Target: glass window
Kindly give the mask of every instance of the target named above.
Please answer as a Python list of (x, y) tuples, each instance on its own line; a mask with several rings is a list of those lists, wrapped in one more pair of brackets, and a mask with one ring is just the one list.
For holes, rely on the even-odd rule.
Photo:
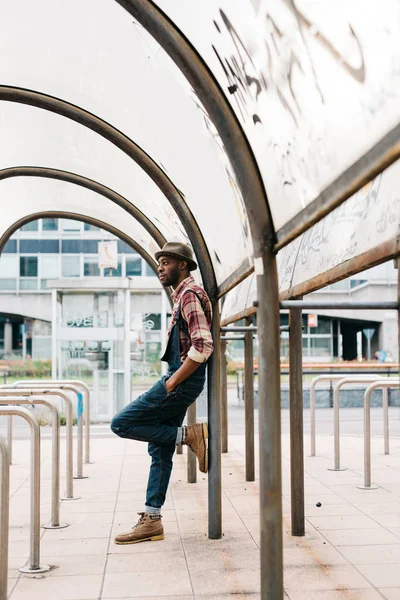
[(42, 230), (45, 231), (57, 231), (58, 229), (58, 219), (56, 218), (46, 218), (42, 219)]
[(23, 290), (37, 290), (38, 288), (38, 279), (36, 278), (30, 277), (28, 278), (21, 278), (20, 281), (20, 289)]
[(59, 260), (58, 256), (41, 256), (41, 279), (53, 279), (59, 277)]
[(142, 271), (142, 261), (141, 257), (137, 256), (133, 257), (134, 256), (128, 256), (130, 257), (126, 257), (126, 276), (140, 276)]
[(130, 253), (128, 254), (136, 253), (136, 251), (124, 241), (120, 240), (118, 240), (118, 252), (121, 253)]
[(84, 230), (87, 231), (99, 231), (100, 229), (99, 227), (92, 225), (88, 223), (84, 223)]
[(98, 263), (98, 256), (85, 256), (84, 259), (84, 276), (100, 276), (100, 271)]
[(23, 239), (25, 240), (20, 240), (20, 252), (23, 253), (38, 253), (39, 251), (39, 240), (29, 240)]
[(3, 290), (16, 290), (17, 286), (17, 279), (0, 279), (0, 289)]
[[(38, 257), (28, 257), (20, 256), (20, 273), (21, 277), (37, 277), (38, 273)], [(20, 288), (23, 289), (25, 288)]]
[(44, 253), (59, 253), (59, 240), (56, 240), (51, 239), (47, 240), (40, 240), (39, 245), (39, 252)]
[(62, 240), (62, 253), (67, 253), (76, 254), (81, 252), (82, 250), (82, 240)]
[(367, 282), (367, 280), (361, 279), (351, 279), (350, 282), (350, 288), (354, 288)]
[(310, 334), (330, 334), (331, 332), (331, 319), (329, 318), (318, 315), (318, 323), (317, 327), (310, 327)]
[(98, 243), (100, 243), (96, 240), (82, 240), (82, 249), (81, 251), (85, 253), (97, 254), (98, 252)]
[(80, 277), (80, 256), (62, 256), (62, 277)]
[(116, 269), (111, 269), (105, 268), (104, 271), (104, 275), (106, 276), (121, 277), (122, 275), (122, 258), (118, 256), (118, 265)]
[(38, 231), (38, 220), (34, 220), (36, 221), (32, 221), (26, 224), (21, 227), (21, 231)]
[(81, 228), (82, 222), (71, 219), (61, 219), (61, 222), (62, 230), (67, 232), (68, 231), (81, 231)]
[(17, 240), (13, 239), (11, 239), (6, 242), (6, 243), (3, 250), (3, 254), (12, 253), (16, 253), (17, 251)]
[(5, 278), (13, 278), (18, 277), (18, 256), (4, 256), (4, 255), (0, 257), (0, 277)]
[(331, 337), (310, 337), (310, 356), (331, 356)]
[(153, 270), (148, 263), (145, 263), (145, 275), (148, 276), (152, 276), (156, 277), (157, 275)]

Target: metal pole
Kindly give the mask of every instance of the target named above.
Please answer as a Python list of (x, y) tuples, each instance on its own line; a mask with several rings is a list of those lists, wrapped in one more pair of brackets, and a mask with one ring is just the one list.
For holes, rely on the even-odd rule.
[(88, 384), (80, 380), (67, 380), (55, 379), (53, 380), (41, 380), (40, 382), (37, 380), (23, 380), (15, 382), (12, 386), (19, 386), (20, 384), (39, 385), (42, 387), (62, 385), (70, 384), (80, 388), (85, 392), (84, 410), (85, 420), (85, 463), (91, 464), (90, 457), (90, 408), (91, 396)]
[(13, 422), (11, 414), (8, 418), (8, 429), (7, 433), (8, 445), (8, 451), (10, 466), (12, 463), (12, 459), (13, 439)]
[[(254, 368), (253, 345), (253, 335), (251, 331), (246, 331), (244, 335), (244, 382), (245, 404), (245, 443), (246, 481), (255, 481), (255, 476), (254, 438)], [(245, 320), (246, 326), (252, 325), (252, 319), (248, 317)]]
[(28, 409), (21, 407), (0, 406), (0, 415), (13, 415), (22, 417), (29, 423), (31, 430), (31, 498), (30, 502), (31, 514), (30, 551), (29, 566), (24, 566), (19, 569), (21, 573), (40, 573), (49, 571), (50, 567), (46, 565), (40, 565), (40, 428), (36, 419)]
[(389, 454), (389, 419), (388, 411), (389, 399), (389, 388), (384, 387), (382, 390), (383, 414), (384, 441), (384, 454), (387, 455)]
[(220, 314), (218, 301), (212, 301), (213, 317), (212, 332), (214, 343), (214, 351), (209, 360), (208, 365), (208, 411), (209, 433), (209, 465), (208, 488), (208, 535), (210, 539), (220, 539), (222, 536), (222, 499), (221, 476), (221, 408), (220, 365), (221, 350), (220, 349)]
[(305, 535), (304, 478), (304, 451), (303, 428), (303, 393), (302, 370), (302, 308), (292, 308), (289, 312), (289, 339), (290, 391), (290, 460), (291, 482), (291, 510), (292, 536), (301, 536)]
[[(379, 388), (386, 391), (392, 387), (400, 387), (400, 379), (392, 379), (385, 381), (378, 381), (371, 383), (365, 391), (364, 396), (364, 485), (356, 487), (367, 490), (376, 488), (378, 487), (371, 482), (371, 440), (370, 417), (370, 398), (373, 391)], [(384, 419), (384, 437), (386, 432), (385, 421), (385, 416)], [(385, 440), (385, 449), (386, 447), (386, 438)]]
[(131, 314), (130, 310), (131, 290), (128, 288), (125, 292), (125, 301), (124, 324), (124, 330), (125, 334), (124, 341), (124, 406), (128, 405), (131, 401), (132, 391), (131, 366), (130, 353), (131, 348), (130, 335), (131, 324), (130, 319)]
[(380, 376), (366, 375), (358, 378), (354, 377), (350, 377), (344, 378), (337, 383), (334, 388), (334, 467), (327, 469), (333, 471), (341, 471), (347, 468), (340, 468), (340, 436), (339, 413), (339, 393), (342, 386), (346, 384), (355, 383), (369, 383), (372, 381), (381, 379)]
[(52, 379), (57, 379), (57, 366), (58, 362), (57, 351), (57, 290), (53, 288), (52, 293)]
[[(78, 386), (63, 381), (59, 383), (34, 380), (22, 380), (10, 385), (10, 389), (28, 389), (33, 390), (37, 388), (43, 390), (49, 390), (47, 389), (73, 392), (77, 399), (77, 475), (73, 478), (80, 479), (89, 477), (83, 475), (83, 421), (82, 417), (83, 409), (83, 398), (79, 391)], [(73, 425), (73, 409), (71, 415), (71, 428)], [(64, 393), (63, 399), (66, 396), (72, 405), (69, 397)], [(0, 389), (7, 389), (7, 386), (0, 386)], [(68, 426), (68, 413), (67, 415), (67, 428)]]
[(0, 404), (18, 405), (22, 404), (31, 405), (39, 404), (48, 407), (52, 414), (52, 485), (51, 504), (52, 508), (51, 515), (51, 523), (42, 527), (49, 529), (55, 529), (64, 528), (68, 526), (67, 524), (60, 524), (60, 509), (59, 505), (60, 499), (60, 416), (57, 407), (53, 405), (51, 401), (32, 396), (24, 397), (24, 391), (0, 390)]
[(258, 377), (259, 393), (260, 497), (260, 544), (261, 600), (281, 600), (283, 596), (282, 487), (281, 444), (280, 366), (280, 321), (276, 259), (271, 250), (265, 249), (261, 257), (256, 258), (257, 292), (260, 301), (257, 317), (259, 352), (259, 373)]
[[(196, 483), (197, 479), (197, 469), (196, 458), (195, 454), (188, 449), (187, 456), (187, 469), (188, 483)], [(189, 406), (187, 413), (187, 424), (191, 425), (196, 423), (196, 401)]]
[(4, 439), (0, 437), (0, 465), (1, 469), (0, 474), (0, 600), (7, 600), (8, 578), (8, 548), (9, 526), (9, 491), (10, 469), (10, 461), (8, 447)]
[(323, 375), (315, 377), (311, 382), (310, 387), (310, 431), (311, 453), (311, 457), (316, 456), (316, 393), (315, 389), (318, 382), (323, 381), (330, 381), (328, 382), (337, 381), (343, 379), (343, 375)]
[(221, 445), (222, 453), (228, 453), (228, 401), (227, 378), (227, 356), (226, 358), (227, 342), (224, 335), (221, 338)]

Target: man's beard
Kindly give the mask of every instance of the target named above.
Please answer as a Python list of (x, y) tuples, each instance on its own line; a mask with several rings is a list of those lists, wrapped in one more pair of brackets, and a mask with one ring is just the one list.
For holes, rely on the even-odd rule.
[(168, 276), (161, 284), (165, 287), (169, 287), (175, 285), (179, 281), (180, 273), (178, 266), (177, 266), (172, 270), (171, 270)]

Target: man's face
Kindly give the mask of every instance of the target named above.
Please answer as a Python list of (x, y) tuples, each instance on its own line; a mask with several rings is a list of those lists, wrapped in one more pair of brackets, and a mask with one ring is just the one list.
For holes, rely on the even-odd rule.
[(184, 262), (172, 257), (166, 256), (161, 256), (159, 259), (159, 264), (158, 268), (159, 278), (161, 282), (164, 287), (174, 286), (178, 284), (180, 278), (182, 273), (180, 267)]

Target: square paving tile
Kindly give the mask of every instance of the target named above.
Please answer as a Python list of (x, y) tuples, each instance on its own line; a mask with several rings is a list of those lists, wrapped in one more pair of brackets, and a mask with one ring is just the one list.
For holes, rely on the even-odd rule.
[(161, 598), (165, 594), (176, 596), (190, 595), (192, 592), (189, 576), (187, 570), (180, 571), (158, 572), (157, 576), (151, 575), (147, 572), (143, 573), (129, 573), (107, 574), (104, 581), (103, 598), (122, 598), (126, 599), (127, 592), (134, 598), (139, 596), (152, 596)]

